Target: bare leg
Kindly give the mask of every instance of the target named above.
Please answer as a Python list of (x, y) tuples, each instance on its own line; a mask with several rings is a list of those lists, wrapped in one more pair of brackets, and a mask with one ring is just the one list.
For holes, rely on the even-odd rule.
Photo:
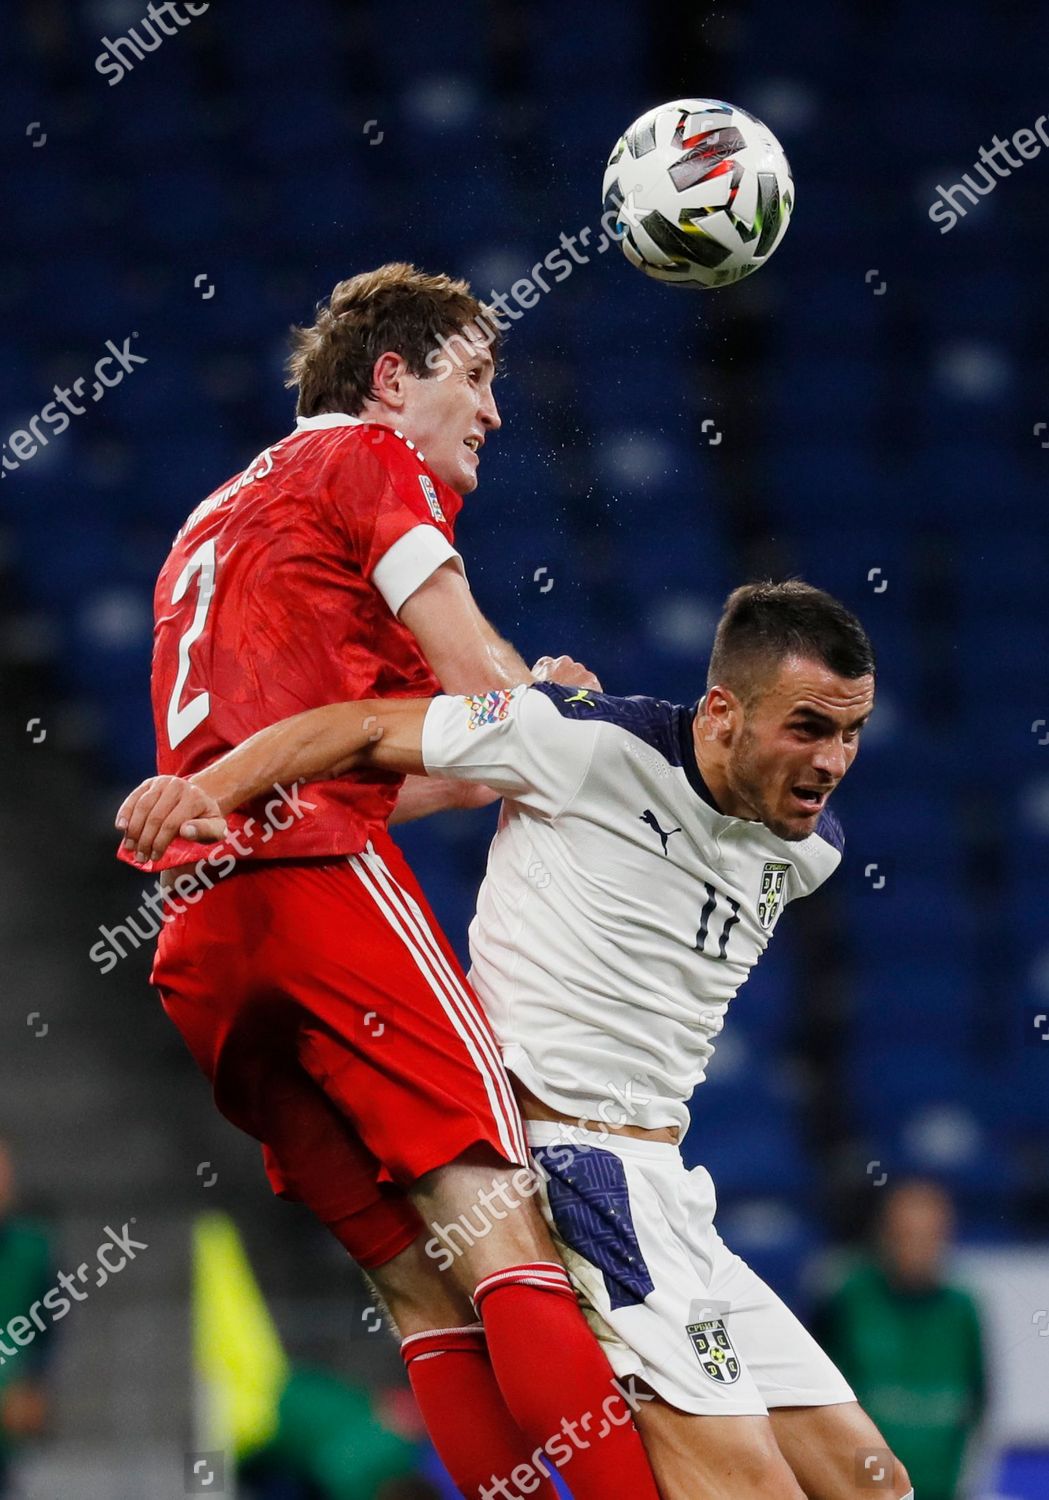
[(441, 1275), (432, 1258), (426, 1255), (424, 1248), (425, 1236), (420, 1236), (412, 1245), (379, 1268), (367, 1273), (382, 1299), (402, 1338), (428, 1330), (465, 1327), (476, 1322), (476, 1315), (468, 1298), (449, 1277)]
[[(521, 1191), (532, 1184), (516, 1174), (523, 1172), (481, 1148), (420, 1178), (409, 1191), (427, 1227), (412, 1245), (379, 1268), (368, 1273), (402, 1337), (430, 1329), (458, 1327), (478, 1322), (469, 1296), (480, 1279), (507, 1266), (544, 1261), (561, 1263), (532, 1193)], [(469, 1235), (458, 1237), (463, 1249), (448, 1266), (449, 1252), (432, 1240), (431, 1228), (454, 1225), (464, 1215)], [(479, 1220), (476, 1213), (483, 1192), (493, 1203), (486, 1218)], [(503, 1196), (493, 1193), (493, 1184), (502, 1184)], [(478, 1233), (478, 1224), (488, 1222), (489, 1231)]]
[(805, 1500), (801, 1491), (776, 1443), (770, 1419), (760, 1416), (704, 1416), (681, 1412), (658, 1398), (640, 1403), (636, 1417), (662, 1500)]
[[(425, 1234), (403, 1252), (368, 1275), (403, 1338), (421, 1335), (403, 1348), (415, 1347), (422, 1357), (409, 1365), (409, 1379), (434, 1444), (463, 1495), (483, 1494), (488, 1483), (530, 1461), (533, 1447), (515, 1423), (499, 1390), (472, 1302), (425, 1252)], [(533, 1492), (536, 1500), (557, 1500), (550, 1481), (537, 1475)]]
[(825, 1406), (773, 1408), (769, 1417), (778, 1444), (809, 1500), (856, 1500), (857, 1495), (871, 1491), (871, 1500), (902, 1500), (912, 1488), (904, 1466), (895, 1459), (877, 1428), (857, 1402), (850, 1402)]
[[(537, 1182), (530, 1170), (508, 1164), (489, 1148), (479, 1147), (418, 1180), (408, 1191), (424, 1222), (435, 1265), (443, 1251), (444, 1276), (475, 1302), (483, 1323), (489, 1358), (504, 1404), (532, 1447), (531, 1462), (512, 1471), (516, 1489), (530, 1494), (548, 1466), (569, 1466), (565, 1476), (577, 1500), (659, 1500), (637, 1428), (613, 1385), (612, 1369), (586, 1322), (537, 1203)], [(454, 1242), (458, 1252), (453, 1258), (448, 1248)]]
[[(529, 1170), (511, 1165), (486, 1148), (479, 1147), (414, 1182), (408, 1193), (428, 1228), (458, 1228), (443, 1241), (436, 1242), (432, 1265), (447, 1265), (446, 1279), (454, 1281), (468, 1297), (482, 1278), (509, 1266), (539, 1262), (561, 1262), (537, 1203), (536, 1180)], [(454, 1244), (456, 1252), (452, 1264), (446, 1264), (451, 1251), (439, 1249), (442, 1243)]]

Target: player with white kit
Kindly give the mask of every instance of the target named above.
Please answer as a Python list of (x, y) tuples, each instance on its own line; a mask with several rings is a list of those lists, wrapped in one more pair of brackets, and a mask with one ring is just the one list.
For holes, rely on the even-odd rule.
[(198, 836), (220, 836), (226, 814), (276, 781), (378, 767), (456, 777), (497, 788), (506, 798), (471, 931), (472, 975), (518, 1089), (533, 1155), (542, 1168), (544, 1210), (588, 1317), (619, 1376), (637, 1375), (658, 1395), (637, 1416), (663, 1497), (703, 1496), (705, 1500), (845, 1500), (865, 1484), (906, 1500), (910, 1484), (843, 1378), (784, 1304), (722, 1243), (714, 1227), (715, 1193), (708, 1172), (683, 1168), (678, 1145), (689, 1121), (687, 1100), (704, 1072), (731, 1001), (766, 947), (785, 906), (817, 888), (839, 864), (844, 838), (826, 801), (851, 764), (874, 697), (874, 662), (864, 629), (835, 599), (800, 582), (746, 586), (731, 595), (717, 632), (705, 696), (697, 709), (542, 684), (424, 703), (346, 703), (299, 716), (255, 736), (192, 782), (149, 781), (128, 799), (119, 815), (139, 848), (162, 851), (189, 817)]

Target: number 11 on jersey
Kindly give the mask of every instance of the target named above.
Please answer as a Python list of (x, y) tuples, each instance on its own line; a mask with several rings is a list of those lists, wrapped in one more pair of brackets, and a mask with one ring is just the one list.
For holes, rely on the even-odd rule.
[(712, 925), (718, 914), (718, 894), (714, 886), (704, 881), (707, 898), (701, 912), (701, 918), (694, 946), (697, 951), (711, 957), (721, 960), (726, 959), (728, 939), (731, 930), (739, 920), (740, 903), (732, 898), (727, 898), (730, 911), (725, 914), (716, 946)]

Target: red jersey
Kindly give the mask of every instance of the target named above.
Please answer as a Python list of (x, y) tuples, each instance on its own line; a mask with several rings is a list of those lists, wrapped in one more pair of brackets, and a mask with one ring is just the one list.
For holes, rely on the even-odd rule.
[[(201, 503), (181, 529), (157, 581), (152, 690), (159, 774), (192, 775), (258, 730), (294, 713), (334, 702), (382, 697), (430, 697), (441, 689), (411, 634), (396, 618), (402, 603), (445, 561), (456, 558), (452, 528), (462, 500), (429, 469), (414, 444), (390, 428), (337, 413), (299, 420), (296, 431), (259, 455), (240, 475)], [(364, 849), (372, 830), (385, 825), (403, 778), (380, 772), (312, 783), (286, 805), (268, 798), (230, 819), (231, 844), (241, 857), (276, 858), (354, 854)], [(177, 839), (156, 867), (180, 864), (207, 851)]]

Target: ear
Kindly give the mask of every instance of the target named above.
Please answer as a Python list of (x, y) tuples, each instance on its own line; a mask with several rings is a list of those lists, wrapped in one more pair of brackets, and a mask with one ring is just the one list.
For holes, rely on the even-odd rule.
[(384, 405), (395, 410), (401, 410), (405, 404), (406, 392), (407, 363), (402, 355), (387, 350), (376, 360), (372, 375), (372, 383), (375, 394), (374, 398)]
[(735, 732), (742, 726), (743, 716), (742, 704), (732, 690), (722, 685), (713, 685), (707, 692), (703, 701), (703, 710), (708, 728), (709, 739), (730, 740)]

